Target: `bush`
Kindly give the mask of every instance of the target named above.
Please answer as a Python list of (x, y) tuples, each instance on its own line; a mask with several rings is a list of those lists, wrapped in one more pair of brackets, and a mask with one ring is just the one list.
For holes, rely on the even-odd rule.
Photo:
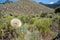
[(31, 17), (27, 15), (22, 15), (17, 17), (20, 19), (22, 19), (20, 20), (24, 23), (22, 24), (26, 23), (30, 23), (30, 21)]
[[(40, 18), (40, 19), (35, 21), (34, 24), (39, 30), (40, 31), (43, 32), (49, 32), (50, 30), (49, 26), (50, 27), (51, 24), (52, 26), (52, 20), (49, 18)], [(39, 29), (39, 28), (40, 28), (41, 29)]]
[(15, 17), (10, 16), (6, 16), (8, 17), (2, 18), (4, 17), (0, 18), (1, 23), (0, 21), (0, 36), (2, 34), (2, 30), (7, 30), (8, 29), (11, 33), (12, 27), (10, 25), (10, 20)]
[(60, 13), (60, 7), (58, 7), (55, 9), (55, 13)]

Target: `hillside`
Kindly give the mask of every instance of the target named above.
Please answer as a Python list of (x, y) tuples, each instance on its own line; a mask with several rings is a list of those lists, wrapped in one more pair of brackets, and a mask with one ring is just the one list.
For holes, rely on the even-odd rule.
[(36, 14), (45, 13), (50, 13), (54, 12), (54, 10), (49, 8), (45, 6), (34, 2), (28, 1), (22, 1), (20, 2), (12, 3), (0, 4), (0, 8), (1, 14), (6, 15), (8, 15), (8, 13), (12, 15), (13, 15), (26, 14), (30, 14), (28, 15), (32, 14)]
[(50, 8), (56, 9), (56, 8), (60, 6), (60, 4), (55, 4), (57, 3), (53, 4), (42, 4)]
[(53, 4), (45, 4), (40, 2), (39, 4), (41, 4), (47, 6), (47, 7), (55, 9), (56, 8), (60, 6), (60, 0), (59, 1)]

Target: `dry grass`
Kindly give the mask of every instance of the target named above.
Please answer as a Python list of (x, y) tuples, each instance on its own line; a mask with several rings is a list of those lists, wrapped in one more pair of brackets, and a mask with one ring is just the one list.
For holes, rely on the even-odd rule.
[(9, 14), (7, 13), (16, 15), (23, 14), (30, 14), (28, 15), (32, 14), (36, 14), (47, 13), (53, 13), (54, 11), (54, 10), (47, 7), (43, 5), (39, 4), (35, 2), (27, 1), (21, 1), (23, 2), (11, 3), (7, 3), (3, 5), (0, 5), (0, 10), (2, 13), (0, 14), (7, 15)]

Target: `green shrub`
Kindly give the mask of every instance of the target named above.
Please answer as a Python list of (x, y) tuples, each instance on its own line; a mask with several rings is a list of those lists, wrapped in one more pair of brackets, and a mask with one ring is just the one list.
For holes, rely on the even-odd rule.
[(32, 17), (28, 15), (22, 15), (17, 17), (22, 21), (23, 25), (24, 23), (31, 24), (32, 23), (31, 20)]
[(37, 17), (34, 18), (32, 18), (30, 19), (32, 23), (33, 23), (38, 20), (40, 19)]
[(50, 27), (52, 24), (52, 19), (48, 18), (39, 18), (41, 19), (37, 18), (31, 18), (31, 20), (32, 24), (29, 24), (29, 29), (34, 30), (32, 29), (37, 30), (41, 32), (49, 32), (50, 31)]
[(53, 22), (58, 22), (60, 18), (60, 15), (58, 14), (54, 14), (53, 19), (52, 17)]
[(47, 13), (41, 13), (40, 17), (46, 17)]
[(39, 30), (39, 31), (44, 32), (49, 32), (50, 30), (49, 26), (50, 27), (51, 24), (52, 26), (52, 20), (49, 18), (40, 18), (40, 19), (35, 21), (34, 24)]
[(2, 30), (7, 29), (11, 31), (12, 29), (12, 27), (10, 25), (10, 20), (15, 17), (10, 16), (6, 16), (8, 17), (2, 18), (4, 17), (0, 18), (1, 23), (0, 21), (0, 33), (1, 31)]
[(60, 7), (58, 7), (55, 9), (55, 13), (60, 13)]

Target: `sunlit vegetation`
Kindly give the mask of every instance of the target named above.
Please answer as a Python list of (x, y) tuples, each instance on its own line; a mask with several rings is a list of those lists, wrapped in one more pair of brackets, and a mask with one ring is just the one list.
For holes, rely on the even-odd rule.
[[(35, 37), (35, 35), (33, 35), (33, 32), (35, 34), (35, 32), (37, 32), (36, 34), (38, 34), (38, 35), (36, 35), (36, 39), (38, 39), (39, 40), (39, 35), (41, 35), (42, 37), (41, 39), (43, 39), (43, 37), (50, 37), (50, 39), (53, 39), (54, 37), (56, 37), (57, 33), (56, 31), (53, 32), (54, 29), (52, 30), (50, 29), (54, 23), (54, 22), (57, 23), (60, 17), (60, 15), (57, 14), (50, 14), (54, 16), (52, 18), (50, 18), (50, 15), (47, 15), (46, 17), (37, 16), (38, 17), (34, 16), (34, 15), (28, 16), (28, 15), (21, 15), (16, 17), (14, 16), (6, 16), (6, 17), (2, 17), (0, 18), (0, 34), (2, 35), (0, 37), (4, 39), (5, 36), (7, 35), (5, 33), (9, 32), (11, 34), (11, 37), (13, 37), (13, 39), (15, 39), (15, 37), (12, 36), (16, 35), (16, 38), (21, 39), (21, 40), (27, 40), (26, 36), (30, 35), (30, 37), (32, 37), (32, 38), (28, 38), (30, 40), (31, 39), (31, 40), (36, 40), (33, 38), (33, 36)], [(20, 19), (22, 21), (22, 26), (19, 28), (18, 29), (15, 29), (10, 25), (10, 22), (13, 18), (17, 18)], [(13, 32), (17, 32), (14, 35)], [(48, 36), (49, 34), (51, 34), (50, 36)], [(55, 29), (58, 30), (58, 29)], [(7, 31), (7, 32), (4, 31)], [(16, 30), (14, 31), (14, 30)], [(4, 33), (2, 34), (2, 33)], [(52, 33), (54, 33), (52, 34)], [(34, 17), (33, 16), (34, 16)], [(48, 35), (47, 35), (48, 34)], [(9, 35), (8, 35), (9, 36)], [(32, 36), (33, 35), (33, 36)], [(44, 35), (44, 36), (43, 36)], [(20, 38), (19, 37), (20, 37)], [(9, 39), (9, 38), (8, 38)], [(33, 38), (33, 39), (32, 38)]]
[[(28, 0), (29, 1), (25, 0), (27, 1), (22, 0), (21, 2), (13, 3), (11, 3), (1, 4), (0, 8), (3, 10), (0, 10), (0, 39), (3, 40), (54, 40), (52, 39), (56, 38), (59, 33), (58, 32), (59, 30), (58, 29), (60, 25), (59, 22), (60, 24), (60, 12), (59, 14), (60, 9), (59, 11), (60, 7), (59, 6), (56, 10), (55, 8), (55, 12), (54, 14), (54, 9), (51, 9), (40, 4), (33, 2), (32, 2)], [(11, 22), (12, 19), (19, 19), (17, 20), (13, 20), (15, 21)], [(21, 20), (21, 24), (20, 22)], [(21, 27), (18, 27), (19, 26)]]

